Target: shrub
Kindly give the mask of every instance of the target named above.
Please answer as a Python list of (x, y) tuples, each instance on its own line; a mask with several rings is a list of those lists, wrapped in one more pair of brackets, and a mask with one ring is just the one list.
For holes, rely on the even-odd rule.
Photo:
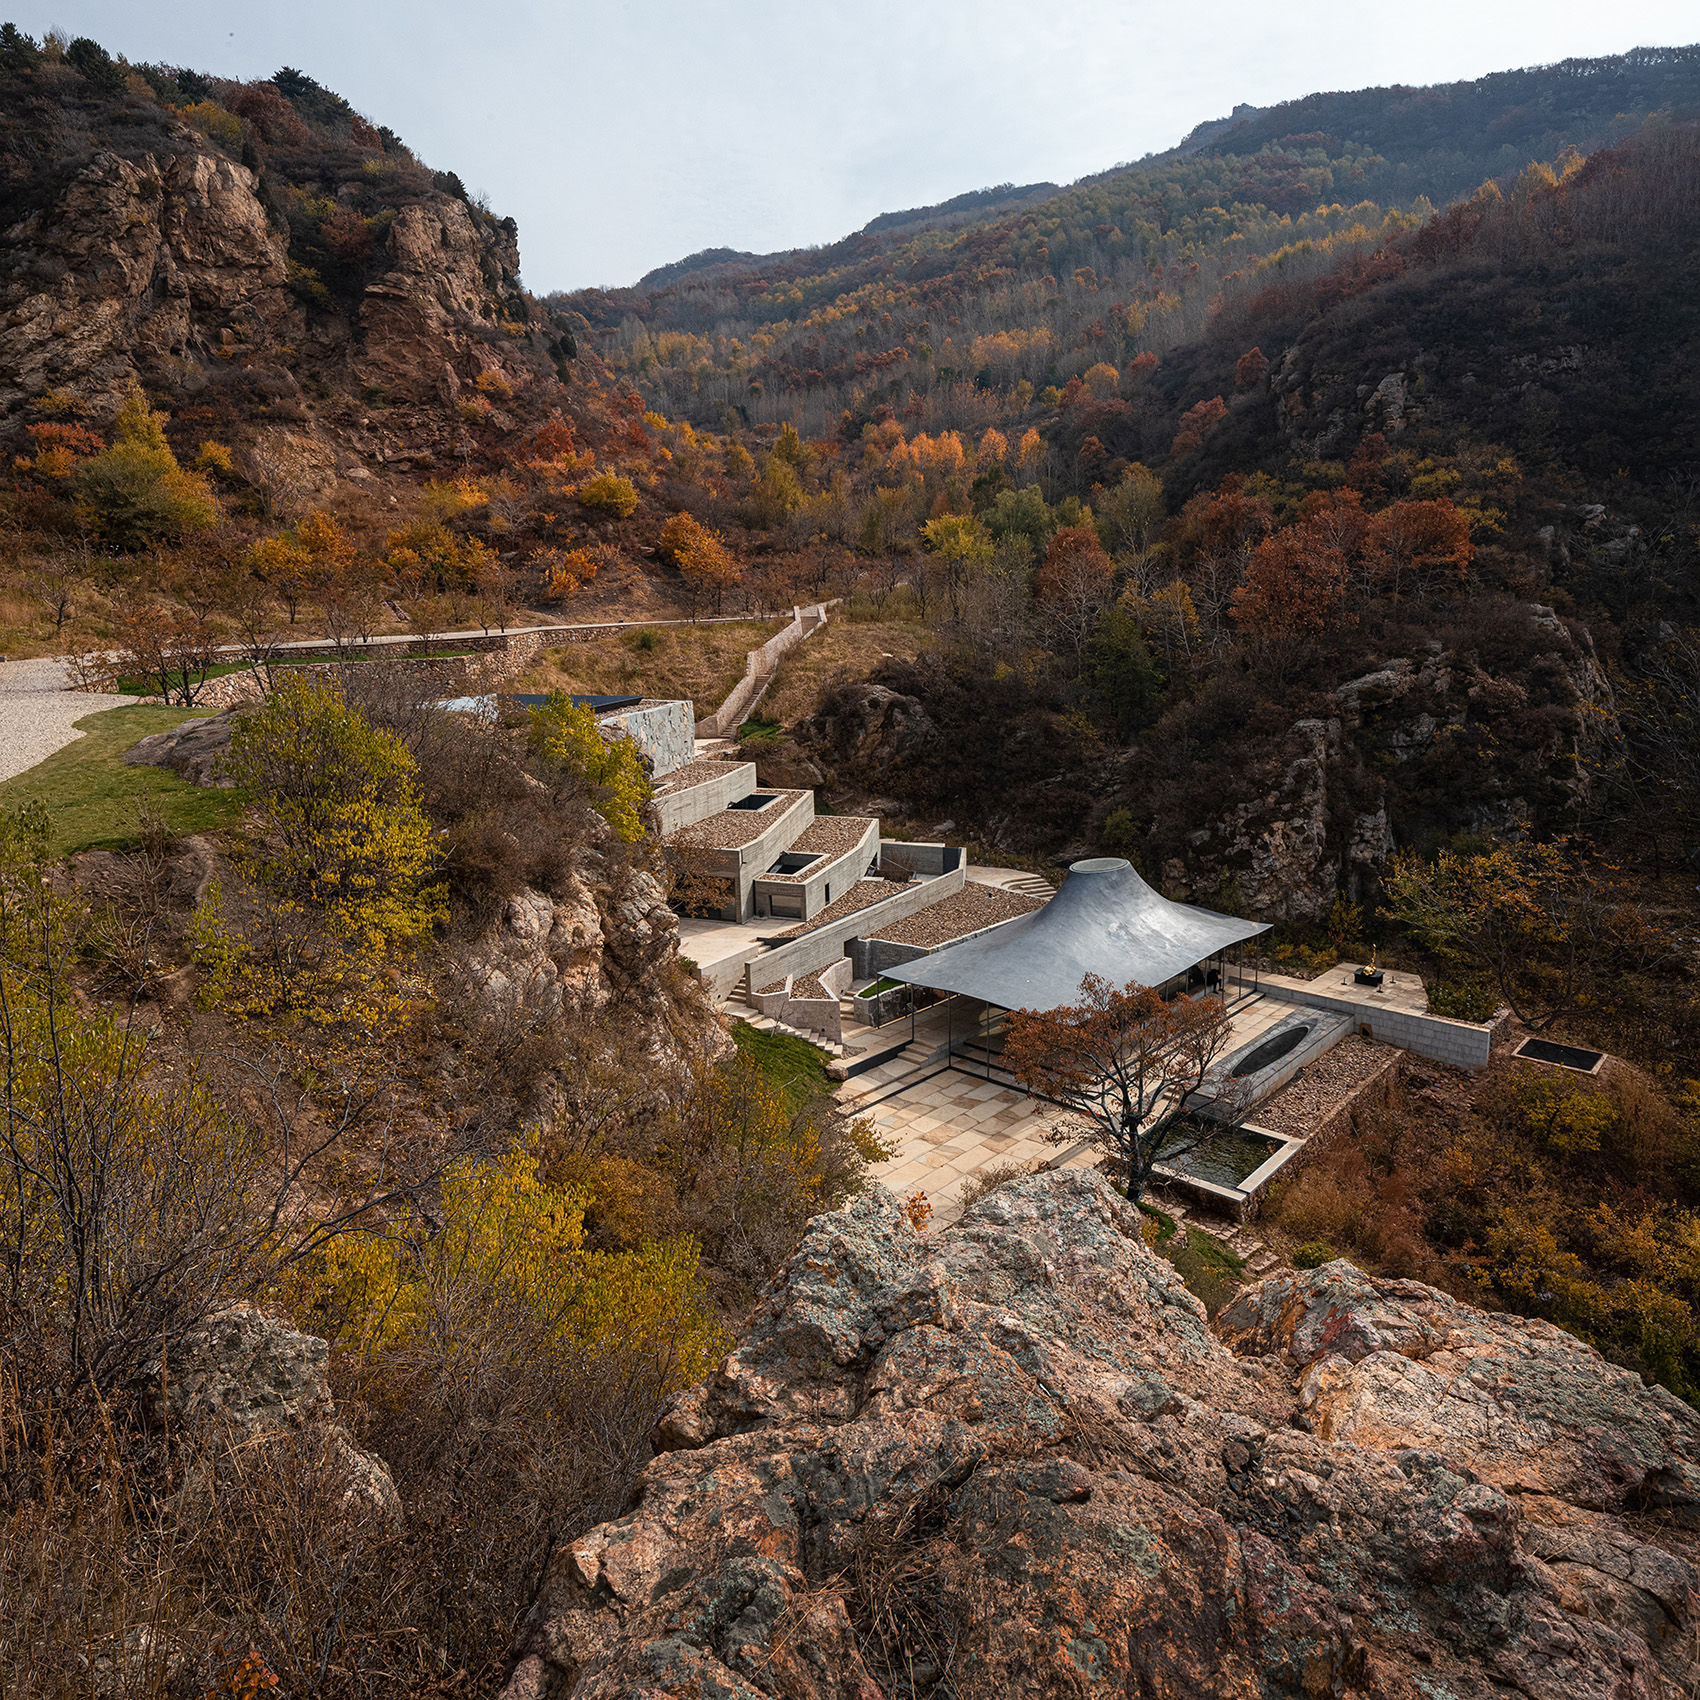
[(654, 794), (637, 745), (624, 736), (603, 739), (591, 708), (573, 704), (568, 696), (557, 691), (541, 706), (530, 710), (531, 746), (537, 754), (585, 780), (597, 793), (596, 808), (625, 842), (634, 843), (644, 836), (642, 811)]
[(1301, 1245), (1294, 1251), (1292, 1259), (1295, 1266), (1302, 1270), (1314, 1269), (1334, 1260), (1337, 1255), (1332, 1246), (1322, 1240), (1313, 1240)]
[(1009, 1160), (989, 1165), (970, 1176), (959, 1190), (958, 1202), (964, 1212), (1006, 1185), (1039, 1171), (1044, 1166), (1042, 1160), (1030, 1163)]
[(232, 147), (239, 146), (243, 137), (241, 119), (211, 99), (192, 103), (182, 110), (182, 115), (189, 124), (213, 140)]
[(165, 415), (151, 409), (139, 385), (133, 381), (129, 396), (114, 422), (114, 446), (79, 463), (71, 479), (80, 512), (100, 539), (122, 549), (145, 548), (211, 527), (218, 518), (218, 503), (204, 476), (181, 470), (164, 436)]
[(238, 929), (222, 914), (222, 891), (210, 886), (192, 932), (198, 958), (211, 975), (204, 996), (237, 1015), (301, 1015), (317, 1025), (347, 1016), (369, 1030), (397, 1011), (387, 971), (422, 941), (445, 912), (444, 888), (429, 882), (439, 855), (438, 837), (419, 805), (416, 762), (401, 742), (346, 704), (337, 686), (289, 677), (259, 710), (238, 720), (226, 762), (227, 772), (257, 808), (256, 832), (242, 863), (250, 886)]
[(612, 473), (603, 473), (580, 485), (575, 493), (577, 501), (589, 512), (619, 520), (627, 519), (637, 508), (639, 499), (637, 490), (630, 480)]
[(320, 233), (326, 248), (341, 265), (349, 267), (363, 266), (370, 259), (373, 249), (371, 226), (351, 207), (339, 208), (324, 221)]
[(1465, 980), (1451, 982), (1441, 981), (1430, 984), (1427, 993), (1428, 1006), (1431, 1012), (1450, 1018), (1477, 1023), (1484, 1023), (1492, 1019), (1499, 1006), (1499, 1001), (1492, 988), (1482, 981)]

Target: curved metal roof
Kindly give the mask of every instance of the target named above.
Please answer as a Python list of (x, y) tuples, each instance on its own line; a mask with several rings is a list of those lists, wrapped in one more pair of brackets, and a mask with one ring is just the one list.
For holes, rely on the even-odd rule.
[(1227, 947), (1269, 931), (1267, 925), (1172, 902), (1153, 890), (1124, 858), (1099, 858), (1074, 863), (1058, 893), (1037, 911), (1004, 924), (989, 933), (883, 971), (891, 979), (967, 995), (1004, 1008), (1049, 1009), (1077, 1003), (1082, 980), (1089, 972), (1098, 974), (1118, 988), (1130, 981), (1157, 986)]

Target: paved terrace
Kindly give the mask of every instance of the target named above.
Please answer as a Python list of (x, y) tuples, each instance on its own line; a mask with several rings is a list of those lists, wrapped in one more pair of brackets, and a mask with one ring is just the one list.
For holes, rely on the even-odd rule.
[[(1056, 1108), (975, 1071), (971, 1058), (958, 1057), (957, 1066), (946, 1069), (942, 1057), (925, 1067), (922, 1059), (945, 1043), (952, 1023), (944, 1008), (936, 1007), (915, 1021), (915, 1040), (897, 1057), (847, 1081), (837, 1094), (841, 1107), (853, 1115), (864, 1102), (882, 1139), (898, 1144), (894, 1157), (870, 1171), (871, 1177), (900, 1195), (924, 1191), (941, 1223), (953, 1222), (961, 1211), (960, 1194), (967, 1181), (988, 1167), (1010, 1163), (1092, 1167), (1102, 1154), (1086, 1143), (1052, 1144), (1046, 1137), (1057, 1114)], [(1292, 1013), (1292, 1005), (1259, 997), (1234, 1010), (1229, 1051), (1252, 1041)], [(898, 1037), (908, 1022), (894, 1022), (882, 1031)], [(959, 1040), (967, 1023), (959, 1010), (954, 1022)]]

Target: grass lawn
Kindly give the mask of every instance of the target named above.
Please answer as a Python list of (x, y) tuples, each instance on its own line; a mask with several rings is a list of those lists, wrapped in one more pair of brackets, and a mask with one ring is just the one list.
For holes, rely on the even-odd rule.
[(834, 1090), (836, 1085), (825, 1072), (829, 1054), (796, 1037), (753, 1028), (747, 1022), (739, 1021), (733, 1027), (733, 1038), (739, 1050), (762, 1070), (772, 1086), (783, 1094), (793, 1114), (824, 1093)]
[(1246, 1263), (1221, 1240), (1198, 1227), (1195, 1220), (1189, 1220), (1185, 1244), (1176, 1248), (1172, 1238), (1172, 1219), (1163, 1218), (1170, 1221), (1171, 1234), (1159, 1236), (1158, 1252), (1171, 1263), (1182, 1276), (1187, 1288), (1204, 1303), (1211, 1319), (1232, 1300), (1245, 1276)]
[(137, 806), (147, 799), (174, 835), (220, 828), (236, 819), (240, 809), (233, 792), (192, 786), (168, 770), (151, 766), (124, 766), (118, 758), (144, 736), (166, 730), (205, 712), (198, 709), (127, 706), (91, 713), (74, 723), (85, 735), (26, 772), (0, 784), (0, 808), (11, 809), (38, 797), (51, 811), (54, 855), (90, 848), (119, 848), (137, 840)]

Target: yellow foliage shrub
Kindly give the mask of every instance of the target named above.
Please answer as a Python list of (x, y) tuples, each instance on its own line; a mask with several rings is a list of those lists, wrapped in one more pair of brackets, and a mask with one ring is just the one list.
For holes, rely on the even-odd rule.
[(605, 472), (580, 485), (574, 493), (580, 505), (592, 513), (621, 520), (628, 518), (637, 508), (639, 499), (637, 490), (630, 480), (610, 472)]
[(642, 812), (654, 792), (637, 745), (624, 735), (604, 740), (590, 708), (574, 704), (566, 694), (553, 691), (545, 705), (530, 710), (532, 749), (580, 776), (598, 791), (597, 809), (625, 842), (636, 843), (644, 834)]
[(516, 1151), (494, 1163), (466, 1157), (451, 1165), (442, 1182), (441, 1228), (405, 1212), (388, 1232), (333, 1241), (298, 1298), (311, 1307), (315, 1319), (344, 1349), (369, 1352), (408, 1345), (430, 1331), (434, 1318), (471, 1295), (489, 1309), (512, 1307), (538, 1327), (547, 1348), (579, 1361), (628, 1354), (659, 1361), (669, 1386), (685, 1386), (706, 1373), (731, 1342), (716, 1320), (700, 1279), (698, 1248), (688, 1237), (646, 1242), (627, 1252), (595, 1252), (584, 1246), (584, 1194), (541, 1181), (536, 1156)]
[(211, 99), (193, 103), (182, 110), (182, 116), (189, 124), (214, 140), (230, 146), (240, 146), (242, 139), (241, 119)]

